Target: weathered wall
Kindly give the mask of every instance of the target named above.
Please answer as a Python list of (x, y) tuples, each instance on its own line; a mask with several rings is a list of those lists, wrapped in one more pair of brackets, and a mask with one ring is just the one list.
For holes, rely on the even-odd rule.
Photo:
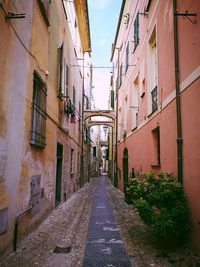
[[(148, 17), (139, 16), (139, 44), (135, 51), (130, 43), (133, 39), (132, 33), (135, 31), (133, 26), (135, 17), (138, 11), (144, 10), (146, 1), (139, 1), (136, 7), (136, 1), (126, 2), (123, 14), (130, 13), (130, 20), (128, 26), (124, 26), (124, 20), (123, 15), (119, 31), (118, 38), (116, 44), (118, 48), (122, 42), (123, 45), (120, 51), (120, 58), (119, 62), (125, 64), (126, 50), (126, 45), (128, 41), (130, 46), (129, 61), (130, 65), (126, 71), (123, 71), (122, 80), (122, 84), (119, 90), (119, 126), (119, 137), (118, 156), (119, 178), (119, 188), (123, 191), (123, 153), (125, 146), (128, 150), (129, 160), (129, 175), (134, 167), (135, 175), (139, 175), (142, 172), (159, 171), (172, 173), (177, 176), (177, 128), (176, 105), (174, 54), (173, 1), (152, 1), (149, 12)], [(198, 198), (198, 193), (200, 189), (199, 170), (200, 163), (199, 156), (200, 125), (197, 118), (200, 111), (199, 105), (200, 53), (199, 39), (200, 25), (198, 19), (200, 11), (199, 1), (186, 1), (177, 0), (177, 13), (184, 13), (187, 9), (189, 13), (196, 13), (197, 17), (190, 18), (198, 23), (193, 23), (186, 18), (178, 16), (178, 43), (180, 72), (181, 112), (183, 147), (183, 185), (188, 199), (194, 226), (194, 239), (200, 247), (200, 234), (200, 208)], [(148, 113), (149, 98), (150, 94), (148, 70), (148, 48), (151, 35), (154, 28), (156, 29), (157, 64), (158, 76), (158, 80), (157, 84), (158, 92), (158, 110), (152, 114)], [(130, 108), (133, 95), (134, 81), (138, 76), (138, 124), (136, 128), (132, 129), (133, 110)], [(155, 147), (152, 132), (158, 125), (160, 129), (160, 165), (151, 167), (156, 164), (155, 151)], [(123, 126), (126, 102), (128, 103), (129, 109), (127, 115), (127, 127)], [(113, 61), (117, 63), (117, 52), (115, 52)], [(123, 130), (126, 129), (126, 138), (123, 139)], [(143, 85), (144, 93), (141, 98), (141, 91)]]

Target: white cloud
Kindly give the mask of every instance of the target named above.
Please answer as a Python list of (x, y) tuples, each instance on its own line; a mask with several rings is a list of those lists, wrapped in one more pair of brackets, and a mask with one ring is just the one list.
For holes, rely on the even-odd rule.
[(99, 41), (99, 46), (103, 46), (107, 43), (107, 39), (105, 38), (101, 38)]

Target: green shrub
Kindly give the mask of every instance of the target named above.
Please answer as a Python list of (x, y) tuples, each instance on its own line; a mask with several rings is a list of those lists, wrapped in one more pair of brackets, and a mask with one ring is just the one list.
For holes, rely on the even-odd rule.
[(176, 239), (182, 242), (182, 241), (188, 237), (191, 227), (191, 223), (189, 213), (185, 196), (183, 190), (182, 185), (178, 183), (176, 178), (169, 174), (164, 174), (162, 173), (157, 176), (151, 173), (150, 175), (144, 174), (140, 180), (136, 178), (132, 178), (130, 182), (127, 187), (125, 195), (125, 199), (128, 204), (132, 204), (137, 209), (142, 220), (145, 223), (152, 226), (152, 229), (157, 237), (161, 240), (165, 240)]

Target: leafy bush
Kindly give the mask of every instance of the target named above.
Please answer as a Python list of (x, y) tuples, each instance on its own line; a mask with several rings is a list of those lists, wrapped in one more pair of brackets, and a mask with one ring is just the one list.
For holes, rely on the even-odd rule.
[(175, 239), (181, 241), (181, 242), (188, 237), (191, 227), (191, 223), (189, 213), (185, 196), (183, 190), (182, 186), (175, 177), (169, 174), (164, 174), (162, 173), (157, 176), (151, 173), (152, 174), (144, 174), (140, 180), (136, 178), (132, 178), (126, 190), (125, 197), (126, 202), (133, 205), (137, 209), (142, 220), (145, 223), (152, 226), (152, 229), (157, 237), (161, 240), (166, 240)]

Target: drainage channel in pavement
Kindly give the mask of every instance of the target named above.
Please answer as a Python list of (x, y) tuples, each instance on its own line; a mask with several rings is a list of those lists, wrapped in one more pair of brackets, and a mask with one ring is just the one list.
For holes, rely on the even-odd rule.
[(88, 230), (87, 240), (84, 258), (83, 267), (98, 267), (102, 266), (123, 267), (121, 266), (131, 267), (130, 260), (126, 251), (120, 234), (119, 229), (114, 216), (111, 204), (106, 191), (106, 183), (105, 176), (101, 176), (99, 183), (93, 197), (93, 204), (89, 223)]

